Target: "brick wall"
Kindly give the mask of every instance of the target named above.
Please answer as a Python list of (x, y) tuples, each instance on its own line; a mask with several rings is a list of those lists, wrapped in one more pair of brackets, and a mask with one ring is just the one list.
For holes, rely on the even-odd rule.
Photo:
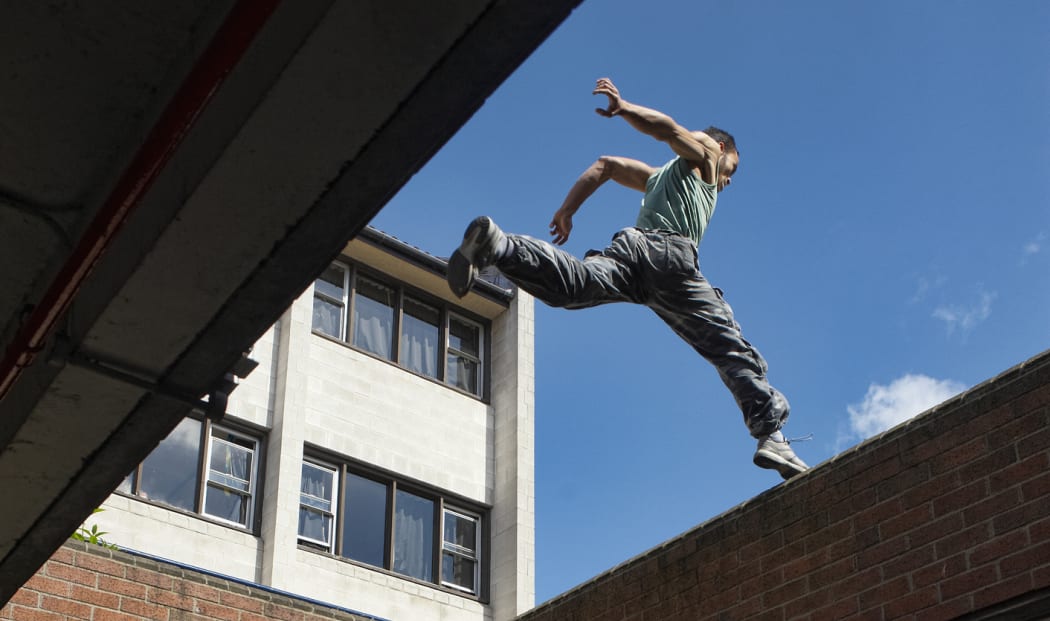
[(1050, 619), (1050, 405), (1050, 351), (1007, 372), (666, 543), (521, 616), (519, 621), (645, 621), (766, 619), (772, 621), (831, 619), (920, 619), (989, 618), (991, 608), (1006, 619)]
[(82, 619), (88, 621), (270, 621), (373, 621), (373, 617), (334, 608), (228, 579), (90, 544), (70, 541), (56, 552), (51, 558), (15, 595), (0, 611), (0, 621), (61, 621), (65, 619)]

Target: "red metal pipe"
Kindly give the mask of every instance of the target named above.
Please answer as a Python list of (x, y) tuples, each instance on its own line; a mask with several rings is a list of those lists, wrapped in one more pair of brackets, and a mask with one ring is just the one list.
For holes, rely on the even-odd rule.
[(129, 216), (139, 204), (222, 83), (236, 65), (276, 8), (281, 0), (240, 0), (231, 10), (214, 37), (160, 117), (50, 286), (7, 348), (0, 369), (0, 401), (6, 396), (23, 369), (31, 364), (59, 319), (67, 310), (85, 280)]

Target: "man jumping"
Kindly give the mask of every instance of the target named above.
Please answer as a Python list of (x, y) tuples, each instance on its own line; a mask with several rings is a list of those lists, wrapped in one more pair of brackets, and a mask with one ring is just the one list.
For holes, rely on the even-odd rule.
[(617, 232), (606, 250), (588, 252), (582, 261), (547, 242), (522, 235), (506, 235), (485, 215), (474, 220), (467, 229), (462, 243), (449, 260), (448, 282), (453, 293), (462, 298), (471, 289), (479, 269), (494, 265), (511, 281), (550, 306), (577, 309), (615, 302), (630, 302), (648, 306), (705, 359), (712, 363), (733, 395), (758, 446), (752, 461), (760, 467), (777, 470), (786, 480), (809, 467), (796, 456), (780, 430), (790, 415), (787, 400), (767, 382), (767, 364), (761, 355), (744, 337), (720, 290), (711, 286), (699, 270), (697, 248), (715, 209), (718, 193), (728, 187), (740, 161), (733, 136), (713, 126), (701, 132), (688, 130), (663, 113), (625, 101), (611, 80), (602, 78), (593, 92), (608, 97), (608, 107), (595, 110), (603, 117), (621, 117), (640, 132), (669, 145), (676, 157), (658, 169), (640, 161), (621, 157), (602, 156), (579, 177), (549, 224), (555, 246), (567, 242), (573, 225), (572, 218), (584, 201), (609, 179), (645, 194), (635, 226)]

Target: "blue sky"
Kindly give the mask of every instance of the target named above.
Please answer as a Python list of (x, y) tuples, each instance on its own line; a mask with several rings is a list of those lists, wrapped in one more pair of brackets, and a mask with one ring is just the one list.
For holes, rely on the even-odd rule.
[[(435, 255), (448, 256), (473, 216), (487, 213), (507, 231), (546, 238), (548, 221), (576, 177), (601, 154), (624, 155), (659, 165), (672, 157), (667, 147), (632, 130), (622, 119), (604, 119), (592, 111), (606, 99), (590, 95), (596, 77), (611, 77), (629, 101), (660, 109), (691, 129), (716, 124), (735, 134), (741, 153), (741, 167), (719, 205), (700, 249), (701, 271), (726, 293), (746, 336), (769, 360), (771, 381), (793, 404), (788, 436), (815, 435), (796, 452), (814, 466), (871, 436), (1050, 347), (1050, 1), (1024, 0), (724, 2), (588, 0), (546, 41), (378, 216), (373, 225)], [(536, 416), (537, 604), (780, 483), (778, 475), (750, 465), (754, 445), (733, 402), (714, 371), (646, 309), (622, 304), (572, 312), (536, 305)], [(579, 211), (567, 250), (576, 254), (604, 246), (615, 231), (634, 222), (641, 195), (608, 183)]]

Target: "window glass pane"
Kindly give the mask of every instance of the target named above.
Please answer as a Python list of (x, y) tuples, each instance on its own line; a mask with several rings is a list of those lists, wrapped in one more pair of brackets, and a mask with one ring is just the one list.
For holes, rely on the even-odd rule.
[[(216, 428), (213, 435), (209, 465), (209, 481), (243, 492), (249, 492), (252, 473), (252, 465), (255, 449), (255, 442), (228, 434)], [(231, 440), (225, 440), (213, 436), (219, 434), (225, 435)]]
[(345, 270), (337, 266), (333, 265), (328, 267), (320, 277), (315, 282), (315, 292), (322, 294), (336, 301), (342, 301), (344, 297), (343, 293)]
[(256, 444), (254, 440), (239, 436), (217, 427), (213, 427), (209, 459), (208, 483), (205, 494), (203, 513), (247, 526), (250, 516), (253, 467)]
[(347, 474), (345, 512), (343, 528), (342, 556), (380, 567), (385, 567), (386, 549), (387, 497), (387, 485), (353, 474)]
[(412, 371), (432, 377), (437, 378), (439, 325), (440, 315), (439, 310), (406, 297), (404, 303), (404, 312), (402, 324), (402, 339), (400, 345), (401, 365)]
[(426, 581), (433, 581), (433, 567), (434, 544), (433, 540), (434, 520), (434, 502), (398, 489), (396, 496), (396, 513), (394, 527), (394, 564), (392, 569), (396, 572)]
[(338, 339), (342, 338), (342, 332), (341, 328), (342, 320), (342, 306), (334, 304), (326, 300), (314, 297), (312, 324), (312, 329), (316, 331)]
[(334, 517), (332, 512), (336, 474), (333, 469), (310, 463), (304, 462), (302, 466), (299, 524), (298, 531), (299, 537), (323, 544), (330, 548), (332, 541)]
[(187, 417), (176, 428), (145, 460), (142, 467), (142, 478), (139, 494), (148, 499), (190, 511), (195, 511), (202, 422)]
[(446, 510), (444, 520), (444, 542), (455, 546), (462, 552), (472, 554), (476, 551), (477, 541), (477, 520), (472, 518)]
[(476, 562), (468, 558), (447, 552), (442, 554), (442, 582), (462, 589), (472, 593), (475, 592), (476, 572)]
[(225, 489), (217, 487), (209, 482), (205, 494), (205, 508), (204, 512), (208, 515), (247, 526), (249, 512), (250, 496), (244, 495)]
[(353, 345), (391, 360), (395, 299), (395, 290), (365, 278), (358, 278), (354, 306), (354, 330)]
[(469, 355), (478, 358), (479, 354), (480, 340), (478, 327), (473, 324), (465, 322), (454, 316), (450, 316), (449, 321), (449, 347), (458, 351)]
[(447, 371), (446, 382), (474, 394), (479, 394), (479, 387), (478, 376), (479, 364), (475, 361), (453, 353), (449, 353), (447, 357)]

